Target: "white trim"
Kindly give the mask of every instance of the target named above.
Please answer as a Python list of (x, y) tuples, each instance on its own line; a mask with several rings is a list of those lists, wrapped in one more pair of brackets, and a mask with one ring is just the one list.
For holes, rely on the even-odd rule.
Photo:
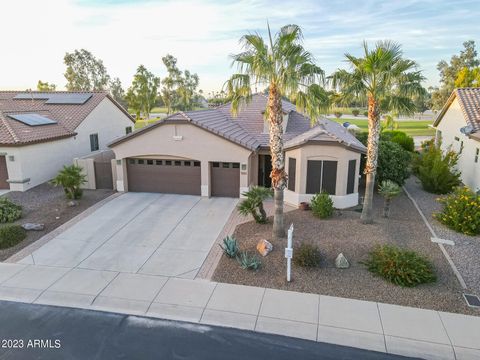
[(125, 191), (124, 182), (123, 180), (117, 180), (116, 183), (116, 188), (118, 192), (123, 192)]
[(204, 197), (209, 197), (209, 186), (207, 185), (201, 185), (201, 196)]
[(240, 198), (246, 198), (246, 197), (242, 195), (245, 192), (249, 191), (251, 189), (248, 187), (240, 187)]

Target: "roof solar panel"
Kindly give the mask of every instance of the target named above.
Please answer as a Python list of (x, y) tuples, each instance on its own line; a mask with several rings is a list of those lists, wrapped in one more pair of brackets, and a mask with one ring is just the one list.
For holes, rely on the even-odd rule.
[(44, 104), (83, 104), (90, 99), (94, 95), (91, 93), (51, 93), (47, 92), (41, 93), (33, 93), (26, 92), (15, 95), (14, 99), (24, 100), (26, 99), (43, 100), (47, 100)]
[(52, 124), (56, 124), (57, 122), (41, 115), (33, 113), (29, 113), (27, 114), (9, 114), (8, 116), (15, 120), (19, 121), (27, 125), (32, 126), (48, 125)]

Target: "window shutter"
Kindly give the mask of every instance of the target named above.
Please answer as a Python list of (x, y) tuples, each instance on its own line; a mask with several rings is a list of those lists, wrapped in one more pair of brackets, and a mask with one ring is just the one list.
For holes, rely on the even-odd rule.
[(348, 166), (347, 188), (347, 194), (350, 194), (354, 193), (354, 189), (356, 170), (356, 160), (350, 160)]
[(295, 191), (296, 177), (296, 159), (294, 158), (289, 158), (288, 173), (288, 190)]
[(307, 175), (306, 194), (314, 194), (320, 192), (321, 175), (322, 165), (322, 161), (318, 160), (307, 160)]

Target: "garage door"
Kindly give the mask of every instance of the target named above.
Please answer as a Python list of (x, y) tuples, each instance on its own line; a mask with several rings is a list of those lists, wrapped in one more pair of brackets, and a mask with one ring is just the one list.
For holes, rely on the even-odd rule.
[(127, 163), (128, 183), (128, 190), (136, 192), (153, 192), (197, 195), (201, 195), (201, 169), (199, 161), (155, 159), (136, 159), (130, 158)]
[(218, 162), (211, 162), (211, 196), (228, 197), (239, 197), (240, 179), (240, 163)]

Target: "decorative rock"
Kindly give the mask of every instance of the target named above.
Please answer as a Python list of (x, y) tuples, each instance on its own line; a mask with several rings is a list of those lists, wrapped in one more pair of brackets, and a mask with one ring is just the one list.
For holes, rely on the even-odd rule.
[(72, 207), (77, 206), (79, 204), (78, 201), (72, 200), (68, 202), (67, 205), (67, 206)]
[(45, 226), (44, 224), (30, 223), (26, 223), (22, 225), (22, 228), (29, 231), (40, 231), (44, 230)]
[(343, 269), (349, 268), (350, 266), (349, 262), (343, 254), (344, 253), (340, 253), (335, 260), (335, 264), (336, 268)]
[(259, 241), (256, 248), (261, 255), (265, 257), (267, 255), (273, 250), (273, 245), (268, 241), (264, 239), (263, 239)]

